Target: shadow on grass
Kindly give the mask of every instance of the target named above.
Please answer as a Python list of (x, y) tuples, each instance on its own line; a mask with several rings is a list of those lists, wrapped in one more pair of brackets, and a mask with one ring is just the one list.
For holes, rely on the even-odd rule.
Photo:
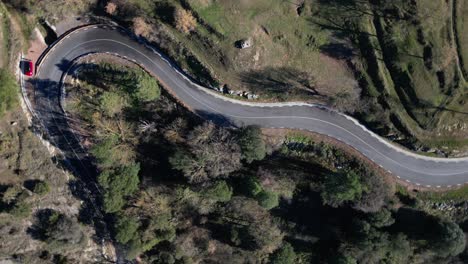
[(312, 96), (320, 96), (315, 87), (314, 86), (314, 80), (308, 73), (295, 69), (287, 67), (267, 67), (261, 70), (241, 72), (240, 76), (241, 82), (250, 88), (255, 93), (281, 98), (289, 95)]

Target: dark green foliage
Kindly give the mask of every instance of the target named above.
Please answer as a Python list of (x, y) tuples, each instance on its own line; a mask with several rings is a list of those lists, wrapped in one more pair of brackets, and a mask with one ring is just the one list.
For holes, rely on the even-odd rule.
[(127, 256), (132, 259), (139, 254), (147, 251), (151, 249), (161, 242), (164, 241), (172, 241), (176, 235), (176, 231), (174, 226), (171, 222), (171, 214), (160, 214), (150, 219), (148, 224), (146, 224), (139, 228), (138, 232), (135, 234), (134, 238), (128, 241), (128, 249)]
[(115, 236), (116, 240), (120, 243), (125, 244), (129, 241), (135, 238), (137, 231), (139, 227), (139, 223), (138, 220), (132, 217), (124, 216), (117, 216), (118, 218), (116, 221), (114, 228), (116, 233)]
[(455, 256), (461, 253), (465, 248), (466, 244), (466, 240), (465, 235), (463, 231), (456, 223), (445, 221), (441, 221), (438, 225), (438, 236), (433, 245), (433, 250), (441, 256), (447, 257), (451, 256)]
[(140, 168), (139, 163), (134, 163), (129, 165), (103, 171), (98, 177), (98, 181), (100, 185), (104, 188), (105, 192), (104, 201), (104, 207), (106, 212), (111, 213), (119, 211), (122, 207), (124, 203), (124, 197), (130, 195), (138, 189), (139, 179), (138, 175)]
[(282, 247), (275, 252), (274, 252), (270, 258), (270, 263), (273, 264), (292, 264), (296, 263), (296, 253), (294, 252), (294, 248), (289, 243), (285, 243)]
[(263, 207), (268, 210), (278, 206), (279, 202), (279, 196), (277, 193), (263, 189), (261, 185), (255, 177), (246, 177), (244, 181), (242, 182), (241, 187), (244, 194), (257, 200), (259, 204)]
[(232, 196), (232, 188), (225, 182), (227, 181), (218, 181), (206, 190), (203, 195), (206, 197), (215, 201), (222, 202), (226, 202), (230, 200)]
[(321, 193), (324, 203), (336, 207), (342, 205), (346, 202), (354, 201), (360, 198), (362, 194), (362, 188), (359, 177), (355, 172), (351, 171), (342, 171), (337, 173), (331, 174), (326, 177), (322, 194)]
[(18, 96), (19, 88), (13, 75), (6, 69), (0, 69), (0, 117), (7, 111), (18, 105)]
[(255, 177), (247, 177), (242, 183), (242, 187), (243, 191), (247, 196), (254, 197), (260, 193), (263, 189), (259, 182), (258, 181)]
[(128, 156), (131, 156), (131, 150), (128, 149), (128, 147), (121, 147), (122, 143), (117, 135), (109, 135), (96, 144), (92, 147), (91, 152), (97, 160), (99, 167), (104, 169), (107, 168), (114, 167), (122, 165), (129, 160)]
[(369, 222), (375, 227), (380, 228), (392, 225), (395, 221), (396, 220), (392, 217), (392, 213), (387, 209), (383, 209), (379, 211), (370, 215), (369, 218)]
[(100, 166), (104, 167), (108, 167), (112, 166), (115, 160), (115, 159), (112, 158), (112, 152), (113, 154), (112, 148), (116, 145), (118, 141), (117, 137), (112, 136), (108, 137), (107, 137), (103, 140), (97, 144), (94, 145), (91, 150), (92, 155), (96, 158)]
[(255, 198), (261, 206), (268, 210), (273, 209), (271, 208), (277, 207), (279, 203), (279, 198), (277, 193), (272, 192), (264, 190), (257, 194)]
[(154, 78), (148, 74), (144, 74), (146, 75), (139, 75), (137, 78), (138, 83), (138, 87), (136, 89), (133, 93), (134, 96), (137, 101), (142, 102), (148, 102), (156, 100), (160, 98), (160, 94), (161, 94), (160, 88), (155, 78)]
[(262, 137), (260, 128), (255, 126), (249, 126), (244, 128), (240, 130), (239, 146), (241, 147), (242, 153), (242, 157), (248, 164), (255, 160), (261, 160), (265, 158), (266, 152), (266, 148), (265, 143)]
[(356, 259), (360, 263), (391, 263), (395, 264), (402, 263), (407, 263), (413, 254), (413, 250), (406, 236), (400, 233), (392, 234), (377, 229), (367, 222), (362, 220), (355, 220), (353, 227), (353, 235), (351, 241), (346, 241), (343, 246), (346, 250), (345, 255), (350, 259)]

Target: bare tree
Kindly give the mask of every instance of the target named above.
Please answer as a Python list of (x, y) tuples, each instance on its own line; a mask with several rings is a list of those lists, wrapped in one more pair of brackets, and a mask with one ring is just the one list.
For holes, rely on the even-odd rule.
[(106, 5), (105, 9), (106, 13), (108, 13), (110, 15), (114, 15), (117, 11), (117, 4), (113, 2), (108, 2)]
[(175, 12), (174, 17), (175, 25), (178, 30), (186, 34), (187, 34), (194, 30), (197, 24), (196, 20), (193, 16), (191, 12), (182, 8), (178, 8)]

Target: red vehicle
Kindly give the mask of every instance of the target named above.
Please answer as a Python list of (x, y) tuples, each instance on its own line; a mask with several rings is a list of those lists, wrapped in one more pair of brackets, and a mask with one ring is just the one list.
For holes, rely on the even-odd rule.
[(29, 60), (25, 60), (22, 62), (23, 72), (26, 76), (33, 76), (34, 74), (34, 64)]

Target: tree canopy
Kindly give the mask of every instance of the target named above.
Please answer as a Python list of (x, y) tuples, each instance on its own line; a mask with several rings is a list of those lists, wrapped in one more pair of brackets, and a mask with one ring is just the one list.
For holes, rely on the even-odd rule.
[(266, 148), (265, 143), (262, 137), (260, 128), (256, 126), (248, 126), (241, 129), (240, 134), (239, 141), (239, 145), (242, 151), (242, 157), (248, 164), (255, 160), (261, 160), (265, 158), (266, 152)]
[(360, 178), (355, 172), (351, 171), (341, 171), (326, 176), (323, 190), (321, 195), (324, 203), (330, 205), (334, 207), (340, 206), (346, 202), (354, 201), (360, 198), (362, 194), (362, 186), (360, 182)]

